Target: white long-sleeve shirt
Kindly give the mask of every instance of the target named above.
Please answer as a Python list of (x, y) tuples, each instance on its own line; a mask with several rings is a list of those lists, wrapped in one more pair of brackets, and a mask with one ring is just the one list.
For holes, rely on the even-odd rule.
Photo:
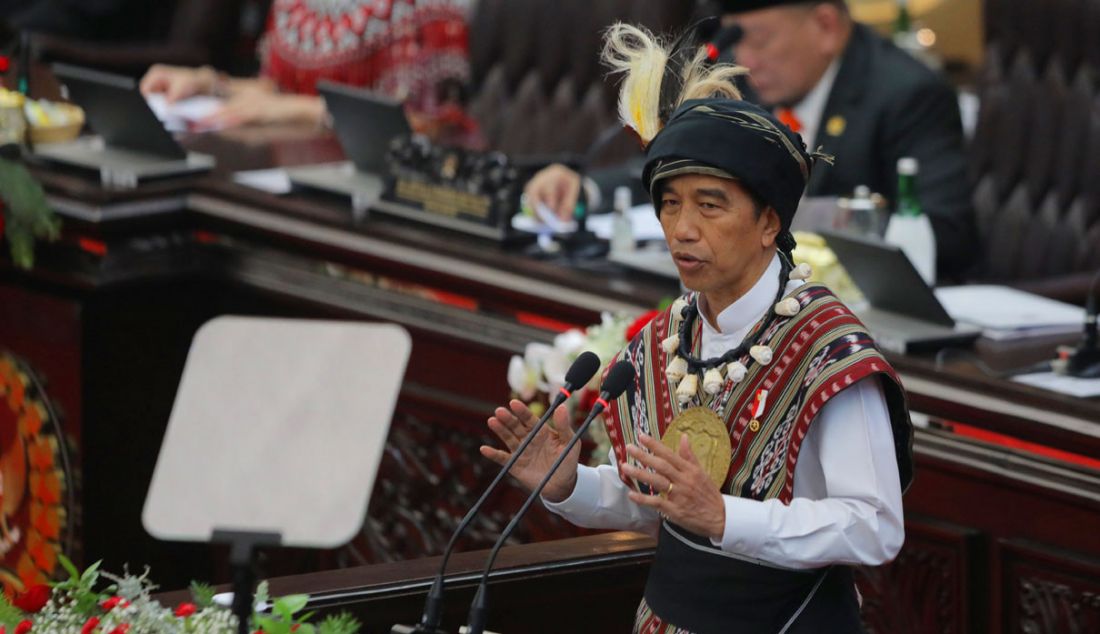
[[(775, 499), (760, 501), (723, 494), (726, 518), (723, 538), (713, 544), (722, 550), (784, 567), (802, 569), (837, 563), (877, 565), (894, 559), (903, 542), (904, 532), (900, 482), (889, 415), (879, 378), (871, 376), (832, 397), (819, 412), (802, 444), (794, 475), (793, 499), (786, 505)], [(576, 486), (570, 497), (559, 503), (544, 502), (547, 508), (575, 524), (591, 528), (631, 530), (655, 533), (661, 520), (655, 511), (629, 501), (627, 488), (619, 478), (612, 451), (612, 464), (594, 468), (579, 465)], [(715, 357), (738, 345), (774, 300), (778, 287), (779, 262), (776, 258), (750, 291), (721, 312), (717, 317), (718, 329), (703, 319), (702, 358)], [(787, 290), (801, 283), (791, 281)]]

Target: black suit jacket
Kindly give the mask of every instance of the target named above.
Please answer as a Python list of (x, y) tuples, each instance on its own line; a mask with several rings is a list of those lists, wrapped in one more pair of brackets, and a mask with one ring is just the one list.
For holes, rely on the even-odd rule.
[(918, 159), (920, 166), (916, 189), (924, 211), (930, 217), (937, 242), (937, 275), (940, 280), (958, 278), (973, 262), (978, 251), (974, 218), (967, 175), (963, 136), (955, 91), (946, 81), (914, 58), (862, 25), (857, 24), (842, 59), (818, 127), (817, 139), (805, 139), (808, 147), (821, 149), (836, 158), (833, 166), (818, 161), (807, 186), (807, 196), (849, 195), (860, 183), (885, 196), (893, 203), (897, 187), (896, 161), (907, 155)]

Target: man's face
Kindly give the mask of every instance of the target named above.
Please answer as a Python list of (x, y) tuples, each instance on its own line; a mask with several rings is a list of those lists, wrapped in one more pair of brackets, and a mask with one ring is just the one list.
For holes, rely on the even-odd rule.
[(659, 217), (665, 237), (682, 280), (685, 286), (725, 305), (748, 291), (771, 259), (774, 242), (779, 229), (779, 218), (771, 207), (758, 216), (754, 202), (748, 191), (735, 181), (712, 176), (689, 174), (674, 177), (660, 182)]
[(744, 31), (743, 37), (734, 48), (736, 62), (750, 69), (749, 81), (764, 102), (770, 105), (792, 105), (800, 100), (815, 86), (833, 60), (840, 52), (833, 29), (835, 9), (819, 5), (778, 7), (748, 12), (730, 17), (726, 20), (740, 25)]

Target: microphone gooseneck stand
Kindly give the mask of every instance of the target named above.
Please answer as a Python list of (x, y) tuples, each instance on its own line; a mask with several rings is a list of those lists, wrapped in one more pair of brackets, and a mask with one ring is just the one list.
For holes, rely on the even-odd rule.
[(580, 185), (578, 193), (577, 210), (575, 214), (576, 230), (571, 234), (560, 239), (559, 242), (567, 257), (572, 260), (587, 260), (604, 256), (609, 248), (607, 242), (600, 240), (587, 227), (587, 218), (593, 209), (586, 193), (585, 179), (590, 166), (595, 157), (609, 145), (622, 132), (622, 126), (615, 125), (605, 128), (587, 148), (576, 171), (580, 180)]
[(601, 366), (598, 356), (590, 351), (584, 351), (572, 364), (566, 374), (564, 384), (546, 411), (527, 435), (479, 498), (463, 518), (454, 532), (444, 552), (439, 570), (434, 579), (426, 600), (420, 623), (414, 626), (396, 624), (391, 630), (391, 634), (446, 634), (441, 626), (445, 582), (444, 577), (449, 558), (459, 538), (479, 512), (489, 496), (504, 478), (519, 457), (526, 449), (553, 413), (571, 394), (576, 389), (585, 385)]
[(500, 549), (560, 466), (595, 418), (607, 407), (610, 401), (616, 399), (633, 384), (635, 373), (633, 367), (627, 362), (620, 360), (609, 372), (596, 403), (582, 424), (577, 428), (569, 442), (550, 468), (548, 472), (527, 498), (523, 505), (505, 528), (491, 550), (472, 604), (471, 604), (466, 634), (484, 634), (488, 612), (487, 589), (488, 577)]
[(1080, 378), (1100, 378), (1100, 345), (1098, 345), (1097, 320), (1097, 288), (1100, 281), (1100, 270), (1093, 277), (1090, 284), (1086, 301), (1086, 316), (1082, 341), (1075, 351), (1068, 357), (1065, 369), (1066, 374)]

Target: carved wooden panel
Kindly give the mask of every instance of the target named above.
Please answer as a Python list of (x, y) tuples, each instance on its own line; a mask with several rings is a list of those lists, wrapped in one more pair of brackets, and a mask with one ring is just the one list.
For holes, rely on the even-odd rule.
[(920, 518), (910, 518), (906, 523), (906, 541), (897, 558), (885, 566), (859, 568), (856, 572), (857, 585), (863, 598), (862, 611), (865, 623), (870, 632), (886, 634), (965, 634), (972, 631), (968, 606), (969, 591), (974, 572), (972, 563), (975, 553), (976, 532), (964, 528)]
[[(995, 588), (994, 598), (1000, 605), (999, 616), (1005, 620), (997, 626), (999, 631), (1033, 634), (1082, 634), (1100, 632), (1100, 560), (1073, 552), (1051, 550), (1032, 543), (1020, 541), (999, 541), (994, 548), (995, 560), (1000, 571)], [(1082, 527), (1082, 530), (1095, 530), (1095, 527)]]
[[(395, 414), (364, 528), (356, 539), (341, 554), (338, 564), (343, 566), (411, 559), (442, 553), (454, 529), (495, 476), (500, 467), (479, 455), (479, 445), (493, 442), (484, 423), (488, 410), (452, 414), (460, 423), (439, 409), (434, 416), (406, 402)], [(510, 480), (506, 480), (467, 529), (457, 549), (465, 550), (490, 547), (526, 497), (526, 493)], [(508, 543), (541, 541), (579, 535), (586, 533), (535, 504)]]

